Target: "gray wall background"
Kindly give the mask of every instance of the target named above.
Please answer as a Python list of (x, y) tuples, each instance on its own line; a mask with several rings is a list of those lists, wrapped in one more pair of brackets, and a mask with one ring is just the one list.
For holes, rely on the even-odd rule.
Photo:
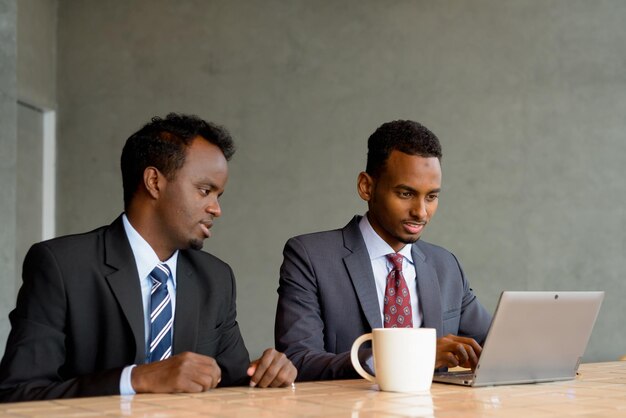
[(239, 321), (252, 356), (273, 344), (273, 323), (282, 246), (291, 235), (339, 227), (366, 208), (356, 194), (356, 175), (365, 167), (366, 139), (382, 122), (405, 117), (422, 122), (439, 136), (444, 146), (444, 180), (439, 212), (423, 238), (446, 247), (459, 257), (476, 293), (491, 311), (501, 290), (606, 290), (606, 297), (585, 361), (612, 360), (626, 353), (622, 301), (626, 294), (624, 249), (626, 133), (626, 3), (619, 0), (593, 1), (570, 0), (502, 2), (498, 0), (386, 1), (142, 1), (59, 0), (56, 46), (56, 87), (46, 95), (58, 104), (58, 234), (79, 232), (110, 222), (123, 209), (119, 157), (125, 138), (151, 117), (173, 111), (194, 113), (228, 127), (240, 147), (231, 164), (231, 176), (223, 202), (223, 214), (205, 248), (231, 264), (239, 282)]
[[(18, 198), (32, 192), (24, 187), (25, 176), (41, 172), (41, 167), (30, 166), (37, 157), (36, 149), (24, 151), (24, 142), (19, 141), (20, 126), (28, 131), (36, 132), (39, 128), (28, 126), (22, 115), (21, 126), (18, 122), (20, 113), (17, 109), (28, 110), (32, 106), (52, 110), (56, 109), (56, 62), (57, 0), (0, 0), (0, 128), (0, 177), (2, 181), (2, 198), (0, 202), (0, 292), (0, 353), (4, 352), (5, 341), (10, 328), (8, 314), (15, 304), (15, 297), (20, 281), (19, 276), (24, 251), (22, 242), (24, 226), (36, 225), (38, 220), (29, 220), (26, 216), (33, 216), (33, 203), (40, 199), (36, 195), (29, 203), (27, 198), (22, 201)], [(18, 106), (18, 100), (27, 106)]]
[(20, 100), (36, 107), (54, 110), (57, 106), (56, 100), (57, 74), (56, 58), (57, 50), (57, 22), (58, 0), (18, 0), (18, 33), (17, 42), (18, 46), (17, 63), (18, 95)]
[(16, 236), (16, 169), (17, 103), (16, 51), (17, 11), (15, 0), (0, 0), (0, 151), (0, 177), (2, 181), (2, 197), (0, 201), (0, 214), (2, 221), (0, 225), (0, 351), (4, 352), (6, 337), (10, 328), (7, 315), (14, 305), (16, 265), (15, 258)]

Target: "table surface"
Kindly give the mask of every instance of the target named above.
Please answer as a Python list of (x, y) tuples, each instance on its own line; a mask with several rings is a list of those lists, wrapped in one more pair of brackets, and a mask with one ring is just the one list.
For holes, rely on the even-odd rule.
[(245, 387), (222, 388), (199, 394), (115, 396), (4, 404), (0, 404), (0, 417), (143, 417), (147, 418), (188, 417), (360, 417), (491, 417), (535, 417), (574, 416), (579, 417), (626, 416), (626, 362), (581, 364), (578, 378), (570, 381), (535, 384), (472, 388), (434, 383), (428, 393), (416, 394), (381, 392), (378, 387), (364, 380), (344, 380), (298, 383), (295, 389), (253, 389)]

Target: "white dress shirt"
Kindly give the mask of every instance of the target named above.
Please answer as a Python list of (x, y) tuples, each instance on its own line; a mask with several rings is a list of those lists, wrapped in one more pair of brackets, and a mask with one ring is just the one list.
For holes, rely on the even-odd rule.
[[(386, 256), (395, 252), (375, 231), (370, 224), (366, 213), (358, 224), (366, 245), (370, 259), (374, 275), (380, 309), (381, 320), (384, 325), (383, 311), (384, 297), (386, 287), (387, 277), (393, 266)], [(416, 271), (414, 265), (411, 252), (412, 244), (406, 244), (398, 253), (403, 255), (402, 271), (409, 291), (412, 313), (413, 327), (418, 328), (421, 326), (423, 317), (419, 304), (417, 293)]]
[[(147, 348), (149, 344), (150, 332), (150, 302), (152, 281), (149, 276), (153, 269), (159, 264), (167, 264), (172, 274), (166, 283), (171, 300), (172, 317), (175, 318), (176, 290), (176, 272), (178, 253), (177, 249), (170, 258), (164, 262), (160, 261), (154, 250), (137, 231), (133, 228), (125, 213), (123, 219), (124, 228), (134, 256), (141, 287), (144, 321), (146, 356), (147, 360)], [(124, 368), (120, 381), (120, 395), (130, 395), (135, 393), (131, 383), (131, 371), (137, 365), (131, 365)], [(173, 336), (174, 331), (173, 326), (171, 331)]]

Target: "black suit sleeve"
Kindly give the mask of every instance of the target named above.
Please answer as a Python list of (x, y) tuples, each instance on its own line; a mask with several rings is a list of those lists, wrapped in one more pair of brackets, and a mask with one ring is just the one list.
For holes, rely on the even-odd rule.
[(12, 328), (8, 339), (5, 353), (0, 366), (0, 401), (17, 401), (114, 394), (119, 394), (119, 384), (122, 368), (107, 370), (84, 376), (69, 378), (64, 378), (64, 367), (66, 363), (66, 318), (68, 301), (61, 271), (53, 254), (45, 244), (37, 244), (30, 249), (24, 261), (23, 284), (19, 292), (16, 307), (9, 315)]
[(219, 386), (243, 385), (248, 384), (249, 378), (246, 373), (248, 367), (250, 362), (249, 355), (244, 343), (236, 318), (236, 284), (232, 270), (228, 266), (231, 286), (229, 294), (225, 292), (229, 297), (228, 311), (224, 322), (220, 326), (221, 333), (217, 352), (216, 356), (216, 360), (222, 371), (222, 379)]

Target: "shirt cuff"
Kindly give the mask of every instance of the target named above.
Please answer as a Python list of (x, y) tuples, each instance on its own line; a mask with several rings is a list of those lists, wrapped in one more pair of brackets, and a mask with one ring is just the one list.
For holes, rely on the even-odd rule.
[(131, 375), (132, 369), (137, 365), (131, 365), (124, 368), (121, 374), (120, 381), (120, 395), (132, 395), (136, 394), (136, 393), (132, 386), (131, 379)]

